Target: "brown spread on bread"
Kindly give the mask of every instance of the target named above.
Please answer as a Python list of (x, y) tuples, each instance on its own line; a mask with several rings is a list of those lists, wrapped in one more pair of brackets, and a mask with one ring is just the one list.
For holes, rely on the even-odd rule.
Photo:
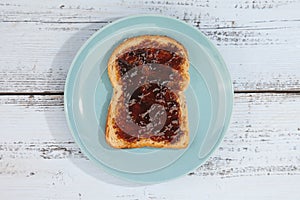
[[(118, 70), (120, 77), (124, 76), (127, 72), (135, 67), (142, 66), (146, 66), (147, 72), (148, 73), (129, 77), (132, 81), (132, 85), (136, 85), (138, 80), (146, 78), (145, 76), (152, 78), (152, 83), (148, 84), (138, 83), (143, 85), (136, 89), (127, 103), (129, 108), (129, 112), (131, 119), (126, 120), (131, 120), (142, 127), (150, 123), (149, 110), (153, 104), (158, 104), (162, 105), (167, 113), (167, 118), (159, 134), (153, 134), (153, 130), (147, 130), (147, 133), (140, 133), (135, 130), (130, 130), (130, 135), (121, 129), (116, 124), (115, 128), (117, 129), (116, 133), (120, 138), (130, 142), (138, 141), (140, 137), (146, 138), (150, 138), (151, 140), (158, 141), (176, 142), (183, 132), (180, 130), (179, 123), (179, 105), (177, 102), (178, 97), (175, 92), (158, 82), (170, 80), (170, 78), (175, 77), (177, 73), (173, 73), (167, 67), (177, 70), (180, 70), (180, 65), (183, 59), (177, 52), (178, 51), (176, 47), (170, 43), (166, 46), (159, 46), (154, 40), (152, 45), (148, 39), (141, 44), (118, 56), (117, 60), (118, 66)], [(149, 46), (153, 46), (153, 48), (143, 48), (144, 45)], [(122, 87), (125, 96), (126, 94), (126, 88)], [(129, 122), (124, 120), (125, 124)]]

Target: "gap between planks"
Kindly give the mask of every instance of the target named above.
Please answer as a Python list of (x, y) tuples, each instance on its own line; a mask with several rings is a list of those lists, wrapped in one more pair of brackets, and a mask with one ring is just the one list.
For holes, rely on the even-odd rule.
[[(271, 93), (280, 94), (299, 94), (300, 92), (300, 90), (238, 90), (234, 91), (234, 95), (235, 94), (259, 93), (266, 93), (273, 94)], [(10, 96), (27, 95), (64, 95), (64, 92), (50, 92), (47, 91), (43, 92), (0, 92), (0, 96)]]
[(46, 95), (44, 96), (49, 95), (64, 95), (64, 92), (50, 92), (47, 91), (43, 92), (0, 92), (0, 97), (1, 95), (4, 96), (11, 96), (26, 95), (31, 95), (29, 96), (38, 95)]
[[(256, 25), (248, 26), (250, 25), (236, 26), (227, 26), (207, 27), (200, 27), (200, 23), (192, 21), (185, 21), (186, 23), (191, 25), (201, 30), (220, 30), (225, 29), (250, 30), (257, 30), (255, 31), (262, 30), (275, 30), (291, 28), (287, 26), (281, 27), (257, 27), (257, 24), (265, 22), (266, 23), (270, 23), (274, 21), (277, 22), (299, 22), (300, 20), (300, 19), (296, 19), (294, 20), (275, 20), (252, 22)], [(120, 17), (115, 20), (107, 21), (57, 21), (53, 21), (33, 20), (4, 20), (0, 21), (2, 23), (31, 23), (52, 24), (109, 24), (119, 19), (121, 19), (124, 17)]]

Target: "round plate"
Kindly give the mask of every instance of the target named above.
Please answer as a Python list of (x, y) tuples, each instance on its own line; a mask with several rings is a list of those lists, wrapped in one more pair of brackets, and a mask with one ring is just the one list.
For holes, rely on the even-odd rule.
[[(76, 141), (84, 153), (99, 166), (111, 174), (130, 180), (138, 182), (160, 182), (183, 175), (193, 170), (205, 161), (216, 148), (222, 139), (229, 125), (232, 110), (233, 98), (233, 90), (229, 73), (219, 53), (209, 40), (196, 29), (176, 19), (160, 16), (139, 15), (118, 20), (95, 33), (78, 52), (71, 66), (65, 85), (65, 110), (69, 127)], [(190, 64), (189, 72), (190, 76), (190, 83), (185, 93), (187, 103), (190, 135), (189, 147), (183, 149), (160, 149), (154, 148), (120, 149), (111, 148), (105, 141), (105, 128), (107, 112), (113, 90), (107, 74), (107, 62), (114, 48), (127, 38), (139, 35), (165, 35), (175, 39), (185, 46), (189, 54)]]

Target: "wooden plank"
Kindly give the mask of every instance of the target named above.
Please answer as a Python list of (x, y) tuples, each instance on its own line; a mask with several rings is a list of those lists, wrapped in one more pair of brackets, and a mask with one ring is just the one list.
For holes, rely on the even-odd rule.
[[(299, 187), (299, 176), (274, 176), (244, 177), (229, 179), (223, 179), (214, 177), (188, 176), (164, 183), (151, 185), (138, 185), (120, 181), (115, 178), (105, 174), (92, 166), (88, 161), (82, 162), (77, 161), (57, 160), (42, 161), (37, 164), (33, 165), (26, 160), (18, 160), (18, 164), (31, 169), (30, 173), (22, 175), (10, 174), (12, 175), (1, 176), (0, 185), (1, 197), (4, 199), (13, 199), (36, 200), (41, 199), (62, 200), (72, 200), (76, 199), (83, 200), (110, 199), (115, 200), (142, 200), (146, 199), (163, 200), (195, 200), (200, 198), (205, 200), (224, 199), (240, 200), (265, 199), (280, 200), (286, 198), (293, 200), (297, 200), (300, 196), (298, 191)], [(81, 168), (89, 168), (88, 172)]]
[(250, 1), (230, 0), (226, 1), (210, 0), (176, 0), (172, 1), (152, 0), (141, 1), (133, 0), (126, 1), (118, 0), (114, 1), (106, 0), (99, 1), (95, 0), (84, 1), (76, 0), (70, 1), (49, 0), (43, 1), (9, 0), (2, 0), (0, 7), (4, 12), (1, 16), (1, 21), (8, 22), (76, 22), (74, 23), (111, 21), (117, 18), (134, 14), (161, 14), (176, 17), (203, 27), (229, 27), (260, 26), (254, 22), (263, 22), (267, 21), (274, 22), (278, 21), (280, 22), (287, 21), (289, 24), (299, 19), (299, 13), (298, 11), (300, 4), (299, 0), (284, 0)]
[[(92, 24), (87, 26), (86, 24), (49, 24), (13, 23), (11, 24), (0, 24), (0, 33), (3, 37), (0, 39), (5, 47), (0, 48), (0, 52), (2, 56), (0, 60), (0, 88), (1, 92), (62, 92), (67, 72), (74, 56), (80, 47), (93, 33), (105, 24)], [(216, 31), (210, 31), (205, 32), (216, 43), (226, 62), (233, 78), (235, 90), (299, 90), (300, 70), (298, 71), (300, 48), (294, 45), (300, 37), (300, 26), (289, 33), (281, 33), (276, 30), (260, 31), (237, 30)], [(228, 42), (224, 34), (232, 34), (232, 40), (236, 38), (241, 42), (237, 45), (231, 45), (231, 41)], [(262, 44), (266, 41), (279, 42), (273, 45), (267, 44)], [(242, 42), (242, 38), (247, 38), (246, 42)], [(286, 40), (282, 45), (279, 40)], [(272, 33), (272, 37), (267, 35)], [(288, 36), (292, 33), (292, 37)]]
[(229, 68), (236, 91), (275, 90), (290, 90), (299, 91), (300, 70), (298, 69), (300, 62), (300, 15), (298, 11), (300, 7), (300, 1), (236, 1), (232, 0), (228, 2), (211, 1), (208, 3), (204, 1), (119, 1), (115, 2), (109, 1), (94, 1), (85, 3), (81, 1), (67, 1), (63, 2), (57, 1), (13, 1), (0, 2), (0, 45), (0, 93), (57, 92), (63, 92), (65, 78), (71, 62), (78, 49), (91, 35), (110, 21), (123, 16), (141, 13), (161, 13), (184, 20), (198, 28), (214, 42), (222, 54)]
[(73, 58), (80, 47), (95, 31), (102, 27), (103, 24), (93, 24), (89, 26), (86, 24), (54, 24), (8, 23), (0, 23), (0, 43), (4, 45), (0, 49), (1, 58), (0, 61), (0, 92), (62, 92), (64, 87), (65, 80), (68, 70)]
[[(1, 197), (8, 199), (52, 199), (93, 199), (100, 196), (107, 199), (197, 199), (201, 196), (205, 199), (216, 199), (223, 197), (234, 199), (281, 199), (288, 194), (291, 199), (299, 199), (298, 189), (300, 185), (300, 126), (299, 122), (300, 108), (299, 104), (300, 94), (236, 94), (233, 115), (230, 128), (220, 147), (206, 163), (185, 177), (161, 184), (151, 185), (138, 185), (122, 181), (107, 174), (93, 165), (81, 152), (73, 140), (66, 125), (63, 109), (63, 96), (57, 95), (40, 95), (0, 96), (0, 185)], [(233, 192), (232, 188), (240, 188)], [(90, 187), (81, 187), (88, 184)]]

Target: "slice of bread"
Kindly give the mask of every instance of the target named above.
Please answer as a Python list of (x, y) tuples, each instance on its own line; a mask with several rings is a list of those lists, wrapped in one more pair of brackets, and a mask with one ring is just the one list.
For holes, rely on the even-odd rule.
[(142, 35), (125, 40), (118, 46), (114, 50), (108, 62), (108, 74), (113, 87), (113, 94), (108, 111), (106, 125), (106, 140), (109, 145), (115, 148), (134, 148), (145, 147), (168, 148), (186, 148), (189, 142), (189, 134), (187, 109), (184, 92), (188, 85), (190, 80), (188, 71), (189, 67), (188, 55), (186, 49), (178, 42), (170, 37), (155, 35)]

